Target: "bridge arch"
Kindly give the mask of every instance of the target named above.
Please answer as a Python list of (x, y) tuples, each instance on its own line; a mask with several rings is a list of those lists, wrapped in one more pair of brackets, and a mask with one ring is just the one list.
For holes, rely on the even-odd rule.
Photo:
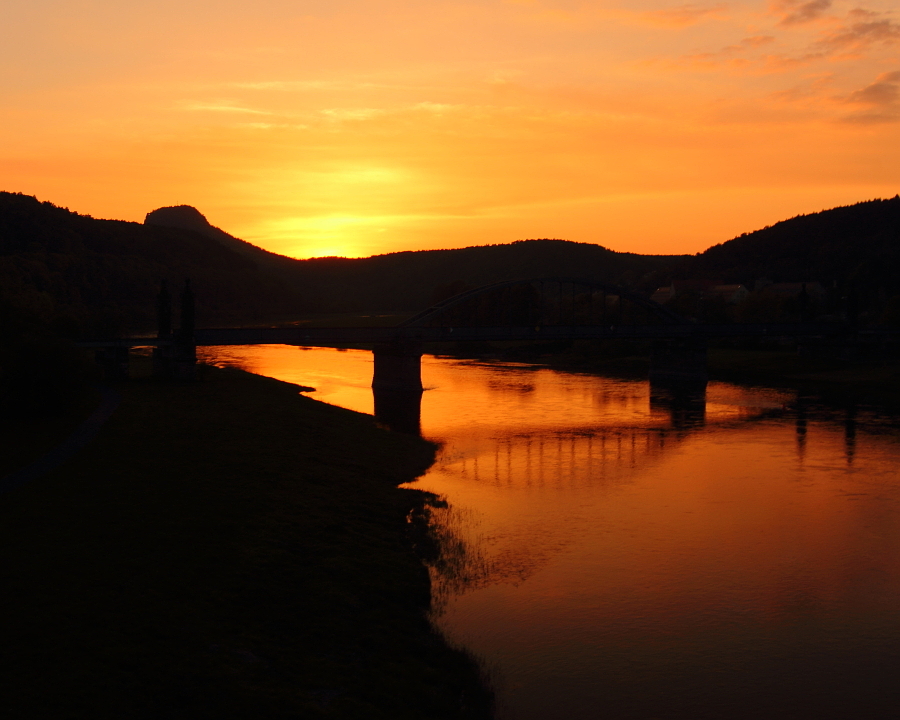
[(463, 292), (436, 304), (400, 324), (401, 328), (431, 327), (526, 326), (608, 326), (627, 324), (655, 324), (678, 325), (690, 323), (684, 317), (638, 293), (613, 284), (580, 278), (546, 277), (540, 278), (502, 281)]

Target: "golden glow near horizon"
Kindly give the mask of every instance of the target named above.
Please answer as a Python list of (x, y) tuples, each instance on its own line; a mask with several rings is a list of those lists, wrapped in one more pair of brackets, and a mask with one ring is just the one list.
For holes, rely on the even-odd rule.
[(163, 205), (192, 204), (222, 229), (273, 251), (297, 257), (368, 254), (555, 237), (644, 253), (692, 252), (787, 217), (900, 192), (900, 11), (893, 0), (766, 0), (688, 3), (651, 0), (581, 2), (574, 0), (398, 0), (212, 1), (139, 3), (129, 0), (30, 0), (0, 9), (3, 92), (0, 101), (2, 190), (24, 192), (96, 217), (141, 221), (147, 211)]

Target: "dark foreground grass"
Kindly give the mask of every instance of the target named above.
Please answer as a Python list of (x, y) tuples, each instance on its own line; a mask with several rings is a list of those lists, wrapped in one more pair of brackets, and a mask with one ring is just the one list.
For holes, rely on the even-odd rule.
[(381, 430), (370, 418), (299, 396), (295, 386), (237, 371), (206, 368), (201, 382), (185, 385), (135, 381), (117, 387), (124, 400), (110, 422), (79, 456), (48, 476), (0, 497), (0, 564), (4, 586), (0, 713), (6, 718), (488, 718), (489, 697), (470, 658), (448, 647), (426, 621), (430, 587), (426, 570), (411, 549), (404, 518), (424, 494), (395, 486), (425, 470), (435, 449), (421, 440)]
[(100, 392), (93, 388), (88, 388), (78, 395), (59, 412), (48, 415), (23, 416), (22, 407), (0, 404), (0, 477), (20, 470), (35, 459), (50, 451), (67, 438), (77, 426), (87, 418), (99, 402)]

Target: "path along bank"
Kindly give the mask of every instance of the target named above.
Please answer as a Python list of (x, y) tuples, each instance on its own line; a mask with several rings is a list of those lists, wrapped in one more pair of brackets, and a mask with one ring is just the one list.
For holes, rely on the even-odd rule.
[(407, 515), (426, 495), (397, 486), (423, 472), (433, 460), (434, 447), (422, 440), (382, 430), (369, 417), (299, 396), (297, 386), (237, 371), (203, 368), (201, 380), (190, 385), (136, 380), (117, 386), (122, 403), (97, 436), (71, 462), (0, 497), (0, 564), (4, 580), (2, 707), (7, 718), (488, 718), (489, 696), (471, 659), (447, 646), (428, 624), (429, 578), (408, 537)]

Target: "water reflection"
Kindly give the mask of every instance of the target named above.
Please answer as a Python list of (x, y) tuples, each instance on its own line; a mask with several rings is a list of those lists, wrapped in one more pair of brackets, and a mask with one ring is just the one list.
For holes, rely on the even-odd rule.
[[(643, 383), (563, 373), (517, 365), (496, 365), (425, 357), (420, 422), (422, 434), (443, 444), (438, 461), (416, 485), (445, 499), (427, 511), (443, 553), (431, 557), (436, 602), (435, 620), (449, 637), (487, 660), (500, 690), (501, 717), (516, 720), (620, 718), (676, 720), (893, 717), (900, 692), (895, 675), (900, 652), (900, 495), (897, 419), (860, 406), (828, 407), (811, 397), (712, 382), (703, 397), (661, 393)], [(252, 356), (252, 369), (315, 387), (325, 400), (371, 413), (371, 355), (290, 349)]]
[(444, 448), (440, 468), (451, 471), (467, 481), (499, 487), (517, 486), (558, 489), (601, 485), (612, 482), (652, 463), (667, 451), (671, 451), (683, 438), (683, 434), (655, 428), (626, 428), (622, 430), (577, 428), (569, 431), (527, 433), (495, 437), (487, 437), (467, 443), (464, 451)]
[(423, 391), (417, 390), (399, 390), (379, 388), (373, 388), (374, 415), (377, 420), (392, 430), (406, 434), (421, 435), (421, 404)]
[(854, 456), (856, 449), (856, 421), (857, 409), (855, 403), (851, 403), (847, 406), (845, 418), (845, 433), (844, 431), (847, 464), (852, 465)]
[(659, 386), (655, 383), (650, 383), (650, 404), (651, 412), (667, 415), (671, 426), (677, 429), (688, 429), (701, 427), (705, 424), (706, 406), (706, 388), (674, 387), (670, 385)]
[(802, 396), (798, 396), (794, 408), (796, 417), (795, 422), (798, 460), (802, 464), (804, 460), (805, 456), (807, 436), (807, 405), (806, 398)]

